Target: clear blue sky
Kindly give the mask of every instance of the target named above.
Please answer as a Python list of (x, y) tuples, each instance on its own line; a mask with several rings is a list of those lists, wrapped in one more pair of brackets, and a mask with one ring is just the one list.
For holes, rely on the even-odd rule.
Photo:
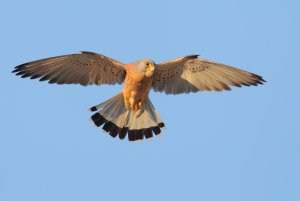
[[(212, 0), (208, 1), (79, 1), (11, 1), (0, 2), (1, 50), (0, 87), (1, 91), (0, 140), (0, 201), (104, 200), (109, 201), (164, 200), (247, 201), (300, 201), (300, 188), (300, 95), (299, 82), (300, 22), (299, 1), (258, 0), (246, 1), (229, 0), (225, 1)], [(42, 58), (78, 52), (82, 50), (94, 51), (127, 63), (146, 57), (160, 62), (188, 54), (199, 54), (204, 58), (238, 67), (263, 76), (268, 82), (263, 86), (246, 88), (235, 88), (230, 92), (212, 92), (173, 96), (151, 92), (150, 96), (154, 105), (168, 126), (162, 136), (140, 143), (133, 143), (110, 138), (88, 121), (91, 114), (87, 111), (89, 107), (106, 100), (121, 90), (121, 86), (100, 86), (82, 87), (78, 85), (51, 85), (17, 77), (10, 73), (15, 65)]]

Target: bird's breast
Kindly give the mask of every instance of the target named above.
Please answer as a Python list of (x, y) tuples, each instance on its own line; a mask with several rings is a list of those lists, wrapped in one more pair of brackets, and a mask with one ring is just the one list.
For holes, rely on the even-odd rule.
[(139, 96), (143, 96), (147, 95), (148, 96), (152, 83), (153, 79), (152, 77), (144, 77), (142, 80), (140, 77), (128, 76), (128, 74), (125, 78), (124, 83), (124, 91), (128, 93), (131, 93), (131, 91), (135, 91), (138, 97)]
[(124, 81), (124, 86), (123, 93), (125, 102), (125, 104), (126, 102), (128, 107), (129, 105), (130, 100), (135, 105), (139, 104), (139, 103), (143, 104), (144, 100), (147, 98), (150, 91), (153, 79), (152, 75), (151, 77), (142, 76), (136, 73), (128, 70)]

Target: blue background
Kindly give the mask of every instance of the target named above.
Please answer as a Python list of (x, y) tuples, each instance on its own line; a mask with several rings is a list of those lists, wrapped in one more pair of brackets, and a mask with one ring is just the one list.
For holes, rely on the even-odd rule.
[[(300, 97), (299, 82), (300, 22), (299, 1), (260, 0), (244, 1), (231, 0), (191, 1), (62, 1), (58, 0), (44, 1), (11, 1), (0, 2), (1, 50), (0, 86), (1, 92), (0, 163), (0, 200), (6, 201), (65, 200), (150, 200), (263, 201), (300, 201), (300, 128)], [(264, 86), (237, 88), (230, 92), (210, 92), (173, 96), (150, 92), (151, 100), (167, 125), (163, 135), (152, 140), (135, 143), (110, 138), (88, 121), (91, 114), (86, 110), (91, 106), (106, 100), (121, 90), (123, 86), (100, 86), (82, 87), (78, 85), (51, 85), (17, 77), (10, 73), (15, 65), (43, 58), (78, 52), (82, 50), (94, 51), (127, 63), (146, 57), (159, 62), (190, 54), (199, 54), (203, 58), (238, 67), (263, 76), (268, 81)]]

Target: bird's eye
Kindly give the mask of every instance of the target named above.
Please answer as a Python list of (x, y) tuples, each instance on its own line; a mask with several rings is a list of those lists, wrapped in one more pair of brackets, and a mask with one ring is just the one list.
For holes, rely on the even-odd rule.
[(145, 64), (148, 66), (151, 64), (148, 62)]

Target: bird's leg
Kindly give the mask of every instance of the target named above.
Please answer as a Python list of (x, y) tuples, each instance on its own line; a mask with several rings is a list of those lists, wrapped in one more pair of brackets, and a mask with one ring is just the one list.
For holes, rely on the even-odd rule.
[(143, 105), (142, 101), (139, 101), (138, 104), (138, 109), (142, 109)]
[(134, 99), (132, 98), (129, 99), (130, 106), (132, 110), (136, 110), (135, 109)]
[(124, 98), (125, 105), (126, 109), (129, 109), (127, 110), (131, 109), (129, 101), (127, 98)]
[(131, 109), (128, 96), (127, 95), (123, 90), (124, 103), (126, 108), (126, 109), (130, 110)]
[(132, 110), (134, 110), (138, 109), (136, 106), (136, 98), (137, 92), (135, 91), (131, 91), (131, 94), (129, 95), (131, 95), (129, 99), (130, 106)]

